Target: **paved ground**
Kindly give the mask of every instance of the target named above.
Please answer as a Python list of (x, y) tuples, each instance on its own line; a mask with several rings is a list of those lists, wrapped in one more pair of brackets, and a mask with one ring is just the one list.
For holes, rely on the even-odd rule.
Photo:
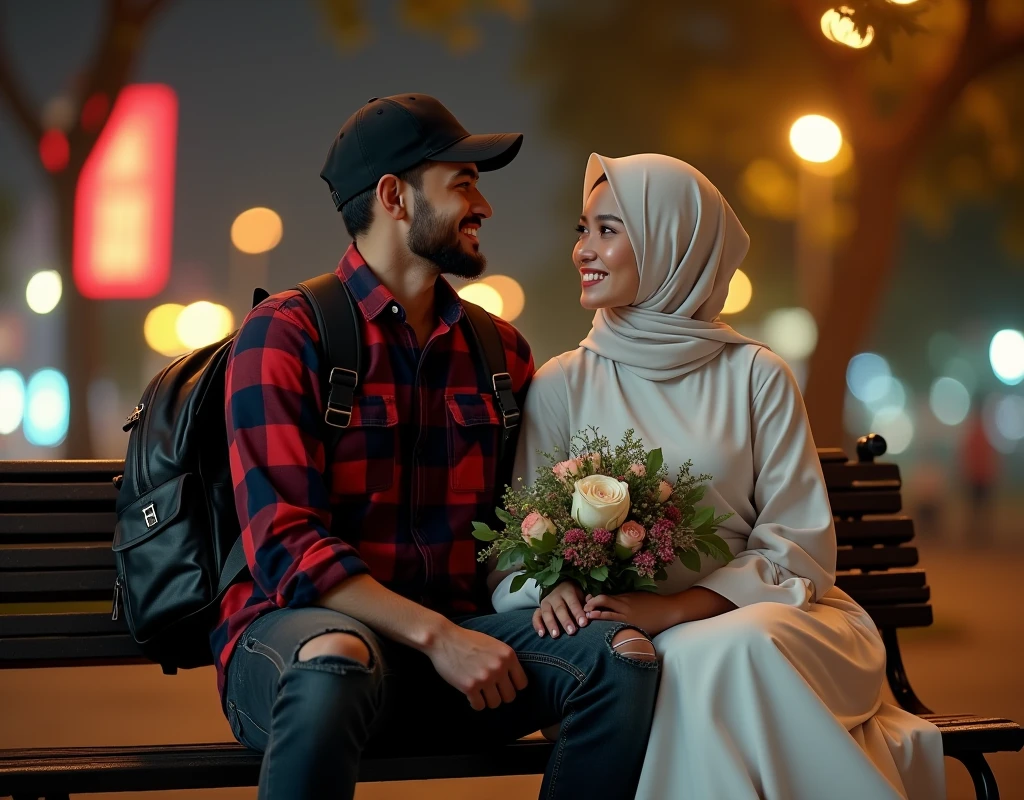
[[(918, 694), (938, 712), (955, 711), (1004, 715), (1024, 722), (1024, 620), (1020, 586), (1024, 585), (1024, 547), (1004, 546), (997, 550), (973, 550), (924, 544), (923, 557), (935, 598), (936, 624), (932, 629), (905, 634), (905, 661)], [(0, 747), (214, 741), (231, 738), (218, 709), (213, 677), (209, 670), (193, 671), (168, 679), (155, 667), (122, 667), (0, 673)], [(535, 797), (540, 778), (443, 781), (420, 784), (383, 784), (360, 786), (358, 800), (381, 800), (413, 797), (452, 800), (486, 797), (490, 800), (508, 800)], [(1024, 798), (1024, 754), (1007, 754), (991, 758), (1004, 798)], [(199, 793), (166, 792), (138, 795), (155, 800), (190, 800), (197, 797), (238, 800), (255, 797), (255, 790), (225, 790)], [(947, 760), (951, 800), (973, 798), (970, 783), (960, 765)], [(95, 798), (125, 798), (129, 795), (91, 795)]]

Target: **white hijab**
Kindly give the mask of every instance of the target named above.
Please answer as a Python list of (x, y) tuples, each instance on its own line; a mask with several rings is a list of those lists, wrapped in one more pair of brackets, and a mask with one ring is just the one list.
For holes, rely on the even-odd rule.
[(704, 175), (685, 162), (660, 154), (641, 154), (615, 159), (592, 153), (587, 166), (583, 193), (584, 205), (600, 176), (606, 175), (636, 257), (640, 278), (637, 299), (628, 307), (597, 310), (591, 331), (580, 346), (621, 364), (639, 376), (652, 381), (672, 380), (686, 374), (714, 359), (730, 343), (762, 344), (746, 337), (718, 319), (727, 298), (730, 281), (748, 250), (749, 238), (727, 201)]

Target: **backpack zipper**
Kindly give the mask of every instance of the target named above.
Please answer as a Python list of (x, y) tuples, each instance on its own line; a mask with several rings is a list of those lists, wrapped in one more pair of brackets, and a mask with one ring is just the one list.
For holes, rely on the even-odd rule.
[(138, 424), (138, 419), (141, 418), (141, 425), (136, 442), (135, 459), (136, 486), (140, 495), (144, 494), (152, 490), (152, 486), (145, 456), (145, 442), (148, 431), (148, 422), (151, 415), (143, 413), (148, 401), (150, 404), (162, 381), (170, 369), (182, 360), (186, 356), (183, 356), (174, 360), (163, 369), (153, 381), (147, 394), (132, 413), (131, 417), (135, 417), (137, 411), (139, 415), (134, 424)]
[(112, 609), (111, 620), (115, 621), (119, 619), (120, 602), (122, 593), (120, 574), (115, 579)]

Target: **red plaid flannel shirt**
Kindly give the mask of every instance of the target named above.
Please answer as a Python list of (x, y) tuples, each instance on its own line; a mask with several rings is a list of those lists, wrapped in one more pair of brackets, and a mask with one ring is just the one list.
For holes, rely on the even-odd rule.
[[(353, 244), (335, 272), (351, 289), (359, 309), (364, 363), (350, 425), (329, 455), (321, 439), (323, 412), (316, 324), (309, 304), (295, 289), (269, 298), (248, 315), (233, 346), (226, 372), (226, 420), (235, 502), (252, 579), (232, 585), (223, 599), (219, 622), (211, 636), (221, 692), (227, 665), (239, 636), (258, 616), (279, 608), (308, 606), (350, 576), (366, 572), (399, 594), (450, 615), (486, 608), (470, 522), (492, 519), (501, 478), (510, 474), (511, 446), (504, 464), (498, 465), (501, 426), (494, 395), (480, 384), (487, 371), (467, 337), (461, 302), (445, 279), (436, 283), (437, 326), (422, 351), (399, 303), (374, 275)], [(534, 369), (530, 346), (512, 325), (495, 318), (520, 408)]]

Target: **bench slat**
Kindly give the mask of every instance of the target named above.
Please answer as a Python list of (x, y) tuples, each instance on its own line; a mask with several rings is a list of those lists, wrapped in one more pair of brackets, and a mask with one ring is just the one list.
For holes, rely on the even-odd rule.
[(897, 570), (885, 572), (867, 573), (841, 573), (837, 575), (836, 584), (841, 590), (851, 593), (859, 591), (921, 587), (926, 585), (926, 576), (923, 570)]
[(915, 531), (913, 522), (908, 516), (848, 520), (844, 519), (835, 519), (835, 526), (838, 543), (842, 545), (899, 544), (911, 541), (914, 537)]
[(823, 462), (821, 465), (826, 484), (831, 489), (899, 489), (901, 485), (899, 466), (892, 463), (867, 463), (849, 462), (845, 463)]
[(116, 570), (106, 569), (67, 570), (49, 572), (41, 571), (5, 572), (0, 586), (0, 602), (43, 602), (61, 600), (78, 600), (112, 598)]
[(45, 636), (18, 638), (0, 638), (0, 667), (13, 668), (28, 668), (38, 666), (73, 666), (77, 664), (95, 665), (133, 663), (149, 663), (142, 655), (136, 643), (128, 633), (77, 637)]
[(902, 508), (901, 496), (898, 489), (872, 490), (833, 490), (829, 487), (828, 495), (832, 512), (836, 517), (849, 516), (856, 516), (866, 514), (891, 514), (898, 513)]
[(10, 543), (27, 543), (41, 540), (50, 541), (90, 540), (112, 542), (113, 531), (117, 521), (116, 514), (112, 511), (48, 513), (0, 513), (0, 545)]
[(0, 548), (0, 570), (53, 570), (111, 568), (115, 566), (114, 554), (109, 543), (79, 543), (71, 545), (48, 544), (44, 545), (29, 545)]
[(0, 638), (55, 637), (84, 637), (98, 635), (114, 634), (127, 635), (127, 624), (122, 616), (117, 620), (111, 620), (111, 613), (81, 612), (62, 613), (16, 614), (0, 614)]
[(124, 461), (120, 459), (53, 459), (51, 460), (0, 460), (0, 482), (39, 481), (54, 479), (61, 481), (69, 475), (78, 480), (87, 480), (92, 479), (110, 481), (113, 476), (123, 473)]
[(60, 507), (84, 504), (98, 504), (111, 505), (117, 500), (118, 491), (109, 480), (104, 482), (84, 482), (68, 483), (64, 482), (30, 483), (0, 483), (0, 503), (21, 508), (28, 506), (37, 507), (44, 512)]
[(916, 565), (919, 560), (917, 547), (856, 547), (854, 548), (840, 548), (837, 553), (837, 569), (842, 570), (858, 569), (871, 570), (880, 570), (895, 567), (908, 567)]

